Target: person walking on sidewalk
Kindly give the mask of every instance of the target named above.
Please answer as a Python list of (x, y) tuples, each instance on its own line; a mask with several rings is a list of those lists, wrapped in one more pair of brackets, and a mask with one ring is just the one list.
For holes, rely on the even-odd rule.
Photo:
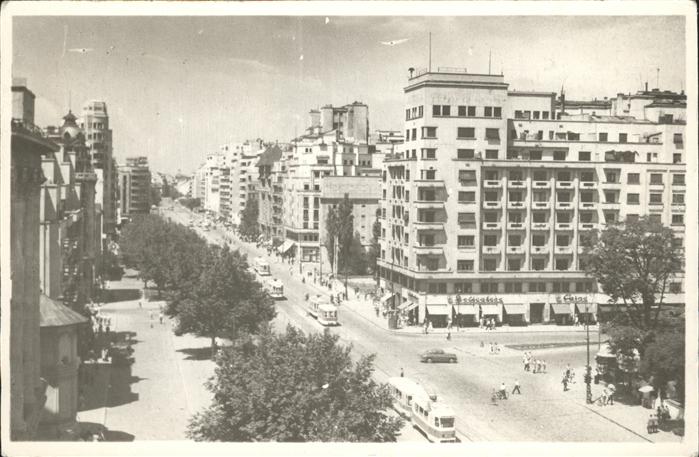
[(507, 399), (507, 388), (505, 383), (503, 381), (500, 386), (500, 395), (502, 399)]
[(514, 382), (514, 387), (512, 393), (514, 395), (516, 393), (521, 395), (520, 386), (519, 382), (516, 378)]
[(563, 380), (562, 378), (563, 390), (564, 392), (569, 390), (568, 387), (568, 379), (564, 374)]
[(400, 377), (404, 377), (404, 370), (401, 366), (400, 373)]
[(163, 324), (164, 316), (163, 312), (161, 311), (159, 314), (159, 320), (161, 325)]
[(541, 367), (543, 371), (543, 373), (547, 373), (546, 364), (545, 360), (541, 360)]

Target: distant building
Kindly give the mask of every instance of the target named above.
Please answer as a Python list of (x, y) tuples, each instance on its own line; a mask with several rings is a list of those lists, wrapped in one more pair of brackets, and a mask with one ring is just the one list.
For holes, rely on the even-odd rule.
[(40, 191), (44, 178), (41, 165), (42, 156), (47, 156), (59, 149), (58, 145), (48, 140), (34, 124), (34, 111), (35, 95), (27, 88), (25, 79), (14, 79), (12, 85), (13, 106), (11, 128), (11, 167), (10, 206), (12, 213), (9, 223), (11, 244), (10, 249), (11, 286), (9, 338), (10, 368), (10, 435), (12, 440), (29, 440), (35, 437), (46, 398), (46, 384), (41, 380), (40, 365), (40, 228)]
[(282, 150), (279, 145), (271, 145), (266, 148), (264, 152), (260, 155), (256, 165), (258, 170), (257, 185), (258, 207), (258, 219), (260, 231), (266, 238), (281, 241), (283, 238), (283, 175)]
[(124, 166), (123, 164), (118, 167), (118, 177), (120, 197), (120, 217), (123, 219), (129, 219), (135, 215), (140, 214), (147, 214), (150, 212), (151, 202), (150, 196), (151, 192), (151, 173), (149, 169), (147, 157), (128, 157)]

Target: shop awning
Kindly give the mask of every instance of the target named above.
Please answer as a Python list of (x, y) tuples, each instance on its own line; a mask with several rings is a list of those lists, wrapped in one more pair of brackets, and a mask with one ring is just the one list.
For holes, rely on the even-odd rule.
[(566, 304), (556, 303), (555, 304), (551, 304), (553, 313), (556, 314), (571, 314), (570, 305)]
[(406, 312), (411, 310), (418, 306), (418, 303), (407, 301), (399, 306), (398, 309)]
[(579, 313), (597, 313), (597, 304), (595, 303), (587, 303), (589, 304), (582, 303), (578, 303), (577, 302), (576, 307)]
[(394, 293), (392, 292), (388, 292), (382, 296), (380, 301), (381, 303), (385, 303), (394, 296)]
[(506, 313), (509, 314), (526, 314), (526, 310), (524, 305), (522, 304), (505, 304), (504, 307)]
[(478, 314), (478, 310), (477, 306), (473, 305), (454, 305), (454, 308), (457, 313), (457, 314), (464, 315), (476, 315)]
[(284, 254), (282, 253), (286, 253), (289, 249), (295, 245), (295, 243), (294, 242), (290, 240), (286, 240), (278, 249), (278, 252)]
[(446, 305), (428, 305), (426, 306), (428, 314), (433, 315), (446, 315), (450, 314), (450, 309), (451, 307), (445, 304)]
[(483, 315), (498, 315), (500, 314), (500, 310), (498, 305), (491, 304), (489, 305), (480, 305), (481, 310)]

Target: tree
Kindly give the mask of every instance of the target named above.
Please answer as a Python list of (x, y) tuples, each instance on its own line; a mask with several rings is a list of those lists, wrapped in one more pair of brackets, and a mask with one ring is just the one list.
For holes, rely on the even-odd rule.
[(257, 200), (251, 196), (248, 196), (245, 207), (241, 214), (241, 223), (239, 229), (241, 236), (251, 239), (257, 239), (260, 234), (258, 221), (259, 209)]
[[(326, 222), (326, 226), (328, 242), (328, 249), (331, 265), (335, 264), (334, 257), (336, 249), (338, 252), (337, 272), (346, 272), (346, 266), (348, 262), (354, 234), (353, 223), (353, 206), (347, 193), (344, 198), (336, 208), (330, 208)], [(334, 244), (337, 243), (337, 249)]]
[(632, 325), (640, 329), (651, 329), (656, 326), (670, 278), (683, 268), (683, 256), (674, 241), (675, 237), (673, 231), (659, 223), (644, 217), (633, 223), (624, 223), (609, 225), (600, 233), (592, 232), (591, 236), (583, 240), (585, 251), (583, 259), (587, 274), (595, 278), (612, 302), (624, 304), (627, 315)]
[(399, 417), (389, 417), (385, 412), (391, 407), (392, 399), (387, 387), (376, 383), (372, 378), (374, 356), (366, 356), (353, 363), (351, 357), (351, 348), (338, 345), (338, 336), (327, 331), (306, 336), (301, 331), (289, 326), (283, 334), (267, 332), (223, 350), (217, 358), (216, 376), (206, 385), (215, 399), (210, 407), (192, 418), (188, 430), (189, 438), (199, 441), (276, 441), (280, 442), (319, 441), (380, 442), (394, 441), (404, 421)]
[(161, 201), (161, 190), (154, 186), (150, 186), (150, 204), (152, 205), (159, 206), (159, 205)]
[(180, 198), (179, 200), (180, 204), (181, 204), (190, 210), (194, 210), (195, 208), (199, 208), (201, 205), (201, 199), (199, 198)]
[(379, 240), (381, 236), (381, 224), (380, 220), (381, 210), (377, 208), (376, 213), (376, 218), (372, 227), (372, 243), (367, 254), (368, 266), (371, 271), (375, 276), (378, 284), (378, 275), (377, 260), (380, 256), (380, 247)]
[(168, 314), (177, 318), (176, 334), (192, 333), (197, 336), (210, 338), (212, 353), (216, 351), (216, 338), (223, 337), (236, 338), (242, 333), (253, 333), (258, 331), (261, 325), (269, 322), (275, 317), (274, 302), (249, 271), (246, 258), (237, 251), (231, 251), (226, 247), (222, 248), (210, 248), (198, 279), (189, 290), (180, 289), (177, 307), (168, 307)]
[(358, 232), (357, 232), (352, 240), (349, 251), (348, 259), (345, 263), (345, 269), (349, 274), (360, 275), (365, 275), (369, 264), (367, 253), (361, 242), (361, 238)]
[(657, 392), (666, 391), (669, 382), (676, 382), (675, 391), (680, 402), (684, 402), (685, 358), (685, 347), (684, 328), (673, 331), (669, 331), (658, 334), (653, 339), (645, 348), (640, 367), (640, 372), (646, 379), (650, 379)]

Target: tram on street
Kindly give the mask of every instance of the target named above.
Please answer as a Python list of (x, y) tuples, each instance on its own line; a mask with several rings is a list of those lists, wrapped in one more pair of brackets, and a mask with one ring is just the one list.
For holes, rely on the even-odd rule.
[(388, 380), (390, 392), (393, 397), (395, 409), (402, 415), (410, 419), (414, 427), (419, 428), (430, 442), (456, 442), (455, 419), (454, 411), (446, 405), (437, 401), (437, 397), (426, 392), (424, 388), (411, 379), (403, 377), (393, 377)]
[(337, 311), (337, 307), (331, 304), (326, 297), (318, 295), (310, 296), (307, 303), (307, 313), (317, 319), (319, 323), (325, 326), (330, 326), (339, 325)]
[(272, 279), (267, 283), (269, 295), (275, 299), (284, 299), (284, 286), (282, 282), (278, 279)]
[(257, 257), (254, 262), (253, 266), (256, 273), (261, 276), (271, 276), (269, 263), (261, 257)]

